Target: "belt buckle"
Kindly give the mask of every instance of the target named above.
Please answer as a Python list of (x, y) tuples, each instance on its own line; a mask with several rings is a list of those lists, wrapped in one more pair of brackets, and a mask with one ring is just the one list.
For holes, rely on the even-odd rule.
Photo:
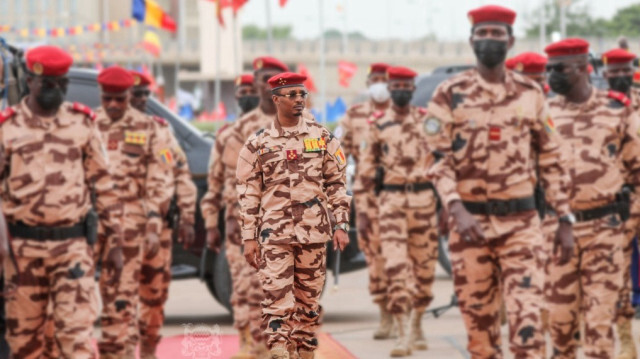
[(415, 192), (415, 187), (414, 183), (409, 183), (405, 184), (405, 192)]
[(505, 203), (498, 201), (492, 201), (494, 202), (489, 202), (489, 214), (499, 216), (503, 216), (507, 214), (508, 209), (506, 203)]

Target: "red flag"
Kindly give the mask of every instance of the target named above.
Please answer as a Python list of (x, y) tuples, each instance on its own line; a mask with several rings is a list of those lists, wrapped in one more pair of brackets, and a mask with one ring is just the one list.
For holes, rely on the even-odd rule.
[(314, 81), (305, 65), (299, 63), (298, 68), (298, 73), (302, 75), (307, 76), (307, 80), (305, 80), (304, 85), (310, 92), (312, 92), (316, 93), (317, 91)]
[(279, 0), (279, 3), (281, 7), (284, 7), (286, 4), (288, 0)]
[(347, 88), (350, 86), (350, 81), (354, 75), (357, 70), (357, 65), (353, 63), (342, 60), (338, 62), (339, 82), (340, 85)]
[(219, 24), (224, 27), (225, 25), (222, 13), (222, 9), (226, 7), (232, 7), (234, 16), (236, 16), (239, 9), (241, 9), (249, 0), (208, 0), (216, 3), (216, 14)]

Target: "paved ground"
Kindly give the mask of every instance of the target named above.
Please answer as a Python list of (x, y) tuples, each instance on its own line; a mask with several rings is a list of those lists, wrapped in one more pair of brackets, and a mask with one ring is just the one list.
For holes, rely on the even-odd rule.
[[(329, 333), (337, 340), (359, 358), (387, 358), (393, 341), (372, 341), (372, 334), (377, 323), (377, 308), (370, 301), (366, 287), (368, 279), (364, 270), (340, 276), (340, 285), (337, 291), (332, 289), (333, 278), (329, 277), (327, 289), (321, 300), (326, 312), (323, 330)], [(193, 324), (220, 325), (223, 334), (234, 334), (231, 317), (209, 294), (204, 284), (196, 280), (175, 281), (171, 287), (169, 301), (167, 305), (167, 324), (164, 330), (165, 335), (183, 334), (185, 324)], [(444, 358), (449, 359), (468, 358), (465, 349), (467, 340), (461, 316), (457, 308), (452, 308), (438, 318), (430, 316), (424, 320), (424, 329), (429, 341), (430, 351), (414, 353), (413, 358)], [(442, 306), (449, 303), (452, 292), (452, 281), (445, 275), (439, 272), (434, 287), (435, 299), (432, 307)], [(639, 326), (637, 321), (635, 327), (635, 338), (638, 339)], [(503, 343), (506, 343), (506, 327), (503, 327)], [(508, 353), (504, 358), (513, 358)], [(509, 352), (505, 346), (504, 351)]]

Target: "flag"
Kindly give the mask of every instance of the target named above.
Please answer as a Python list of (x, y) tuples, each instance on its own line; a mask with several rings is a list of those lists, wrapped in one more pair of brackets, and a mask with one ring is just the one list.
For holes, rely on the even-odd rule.
[(286, 5), (287, 1), (288, 0), (279, 0), (279, 3), (280, 7), (284, 7)]
[(315, 84), (308, 70), (305, 65), (299, 63), (298, 68), (298, 73), (304, 76), (307, 76), (307, 80), (302, 84), (311, 92), (312, 92), (316, 93), (317, 91), (317, 87), (316, 89)]
[(153, 0), (133, 0), (132, 11), (132, 17), (140, 22), (144, 22), (145, 24), (170, 31), (175, 32), (177, 28), (175, 21)]
[(347, 88), (350, 86), (350, 81), (353, 76), (357, 70), (357, 65), (353, 63), (342, 60), (338, 62), (339, 82), (340, 85)]
[(159, 57), (160, 53), (162, 49), (160, 40), (157, 33), (151, 30), (147, 30), (144, 35), (142, 43), (143, 48), (148, 52), (152, 54), (156, 57)]

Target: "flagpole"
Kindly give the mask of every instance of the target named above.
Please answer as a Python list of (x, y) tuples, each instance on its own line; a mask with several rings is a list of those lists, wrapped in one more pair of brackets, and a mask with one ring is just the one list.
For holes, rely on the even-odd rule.
[(321, 119), (321, 123), (326, 123), (326, 83), (325, 66), (326, 68), (325, 47), (324, 12), (323, 0), (318, 0), (319, 8), (319, 14), (318, 14), (320, 33), (320, 91)]
[(238, 53), (238, 30), (237, 23), (238, 17), (237, 13), (234, 12), (233, 21), (233, 39), (232, 37), (233, 44), (234, 66), (234, 70), (236, 75), (240, 75), (240, 71), (241, 71), (239, 64)]
[(179, 74), (181, 63), (181, 55), (183, 47), (183, 38), (184, 30), (183, 32), (184, 20), (184, 1), (178, 0), (178, 22), (176, 31), (177, 49), (175, 64), (175, 75), (174, 84), (175, 88), (174, 93), (177, 99), (177, 95), (179, 87)]
[[(216, 58), (215, 71), (216, 75), (214, 83), (214, 111), (218, 110), (221, 97), (220, 91), (221, 91), (220, 67), (221, 55), (220, 57), (221, 51), (221, 24), (218, 22), (216, 25)], [(220, 16), (223, 17), (223, 12), (222, 14), (223, 9), (220, 9)]]
[(272, 34), (271, 13), (271, 0), (265, 0), (266, 2), (266, 9), (265, 14), (266, 12), (267, 40), (267, 51), (270, 55), (272, 52), (273, 34)]

